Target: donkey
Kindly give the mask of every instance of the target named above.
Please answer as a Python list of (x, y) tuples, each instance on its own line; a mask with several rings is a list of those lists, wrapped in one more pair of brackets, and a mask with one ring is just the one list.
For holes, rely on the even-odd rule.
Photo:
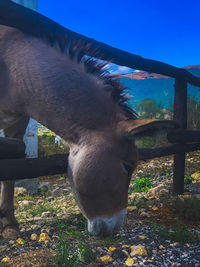
[[(23, 139), (30, 116), (59, 135), (68, 143), (70, 149), (67, 173), (78, 205), (82, 213), (88, 221), (88, 231), (95, 236), (108, 236), (119, 230), (125, 220), (129, 184), (132, 173), (136, 166), (138, 157), (137, 148), (135, 144), (135, 136), (147, 134), (152, 130), (164, 128), (174, 128), (176, 124), (172, 121), (138, 120), (136, 114), (128, 105), (124, 89), (117, 77), (109, 76), (105, 71), (105, 65), (83, 55), (85, 47), (72, 43), (64, 53), (58, 45), (51, 46), (48, 41), (8, 26), (0, 26), (0, 128), (4, 130), (5, 136)], [(14, 215), (13, 197), (14, 181), (3, 181), (1, 187), (0, 215), (3, 227), (1, 235), (7, 239), (19, 236), (18, 224)]]

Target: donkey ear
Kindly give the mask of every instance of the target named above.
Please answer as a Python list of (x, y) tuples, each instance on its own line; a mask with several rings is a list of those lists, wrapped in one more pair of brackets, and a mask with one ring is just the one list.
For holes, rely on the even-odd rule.
[(146, 135), (150, 135), (155, 132), (157, 132), (161, 130), (166, 130), (174, 129), (179, 127), (179, 125), (176, 121), (170, 120), (162, 120), (144, 119), (138, 119), (134, 120), (131, 120), (123, 121), (119, 123), (119, 127), (124, 130), (125, 130), (126, 135), (132, 137), (132, 136), (137, 137)]

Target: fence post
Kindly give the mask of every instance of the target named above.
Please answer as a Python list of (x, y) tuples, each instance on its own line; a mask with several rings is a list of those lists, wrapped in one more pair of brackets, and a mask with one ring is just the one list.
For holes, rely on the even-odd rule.
[[(185, 79), (184, 78), (182, 79), (176, 79), (175, 82), (175, 86), (174, 107), (174, 120), (178, 121), (179, 122), (182, 129), (186, 129), (187, 127), (187, 83)], [(183, 194), (184, 190), (184, 184), (185, 164), (185, 153), (178, 153), (174, 156), (173, 177), (173, 193), (176, 194)]]

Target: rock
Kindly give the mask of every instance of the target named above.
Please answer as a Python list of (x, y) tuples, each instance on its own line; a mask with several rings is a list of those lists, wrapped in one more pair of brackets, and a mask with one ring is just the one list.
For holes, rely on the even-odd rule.
[(130, 256), (128, 252), (126, 250), (122, 250), (122, 253), (128, 258)]
[(47, 182), (43, 182), (42, 184), (41, 182), (38, 188), (39, 193), (43, 193), (41, 194), (45, 193), (50, 190), (50, 184)]
[(147, 217), (148, 218), (152, 216), (147, 212), (143, 211), (140, 213), (140, 217), (144, 218)]
[(136, 206), (128, 206), (127, 208), (127, 212), (132, 212), (138, 209), (137, 208)]
[(41, 218), (46, 218), (51, 216), (52, 215), (50, 211), (46, 211), (48, 212), (44, 212), (41, 214)]
[(30, 240), (31, 239), (33, 241), (37, 240), (38, 237), (37, 234), (31, 234)]
[(107, 264), (112, 262), (113, 260), (113, 258), (111, 256), (107, 255), (100, 257), (98, 260), (100, 263)]
[(37, 216), (36, 216), (32, 219), (30, 220), (37, 221), (41, 220), (41, 217)]
[(56, 187), (52, 192), (52, 197), (55, 197), (61, 195), (63, 192), (62, 188)]
[(166, 190), (166, 187), (162, 184), (159, 185), (147, 191), (149, 192), (147, 192), (148, 196), (154, 195), (152, 196), (154, 196), (161, 193), (162, 192), (164, 191), (162, 190)]
[(65, 188), (61, 189), (63, 190), (63, 193), (68, 193), (70, 190), (71, 189)]
[(33, 201), (25, 200), (21, 201), (19, 201), (19, 205), (22, 206), (30, 206), (35, 204)]
[(43, 204), (45, 202), (42, 200), (40, 198), (37, 202), (37, 204)]
[(6, 239), (10, 239), (13, 240), (17, 239), (20, 235), (20, 233), (18, 229), (13, 227), (13, 228), (8, 226), (8, 227), (5, 228), (2, 233), (2, 237)]
[(31, 229), (34, 230), (36, 230), (40, 228), (40, 226), (38, 225), (31, 225)]
[(147, 256), (147, 252), (144, 246), (140, 245), (136, 245), (138, 246), (131, 246), (131, 251), (130, 256)]

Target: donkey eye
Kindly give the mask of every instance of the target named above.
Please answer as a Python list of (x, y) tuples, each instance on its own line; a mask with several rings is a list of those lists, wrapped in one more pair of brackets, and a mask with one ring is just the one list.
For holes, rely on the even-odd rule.
[(129, 178), (132, 174), (133, 170), (133, 166), (127, 163), (128, 162), (124, 162), (122, 163), (123, 167), (123, 168), (126, 172)]

